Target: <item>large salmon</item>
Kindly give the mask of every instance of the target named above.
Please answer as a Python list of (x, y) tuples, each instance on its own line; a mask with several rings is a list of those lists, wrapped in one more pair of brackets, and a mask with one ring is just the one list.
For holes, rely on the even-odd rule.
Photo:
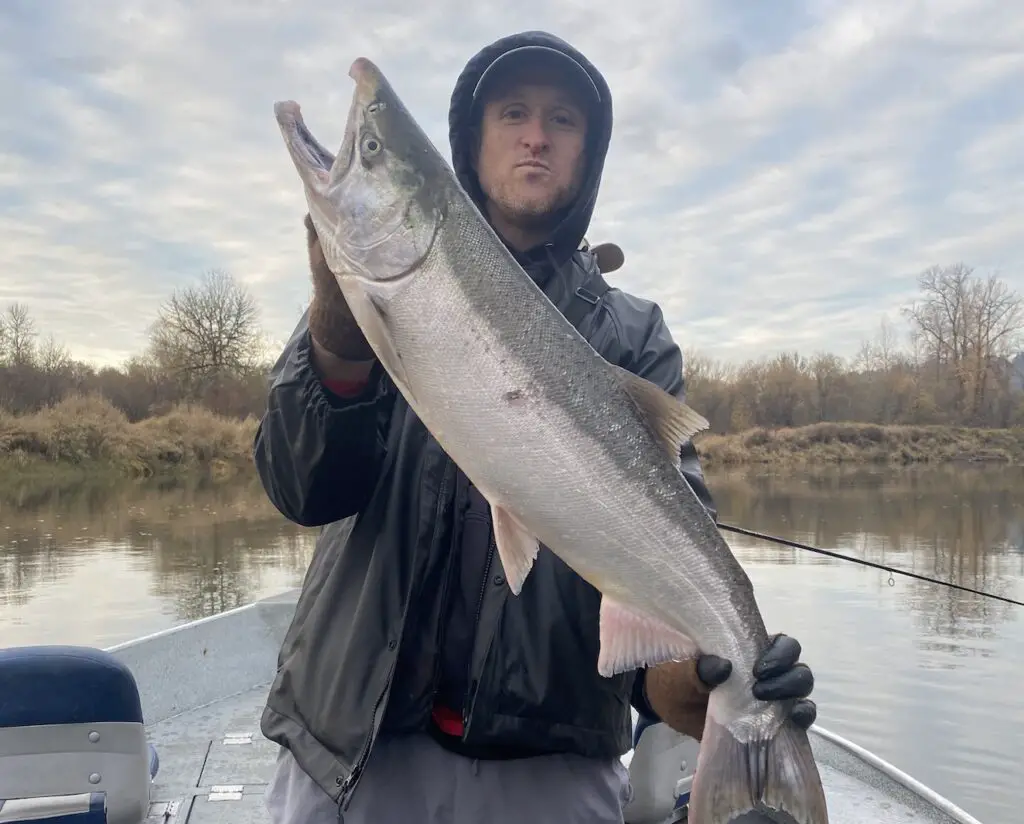
[(695, 655), (698, 650), (732, 660), (731, 677), (711, 694), (689, 809), (692, 824), (722, 824), (751, 809), (785, 811), (799, 824), (828, 824), (825, 798), (807, 734), (789, 719), (790, 703), (758, 701), (752, 693), (754, 663), (769, 641), (750, 581), (679, 469), (679, 446), (708, 425), (701, 416), (658, 387), (604, 360), (560, 313), (514, 259), (458, 183), (450, 167), (417, 124), (376, 66), (360, 57), (349, 72), (356, 83), (343, 142), (336, 159), (307, 130), (296, 102), (277, 102), (274, 112), (303, 188), (324, 255), (373, 350), (415, 413), (490, 503), (498, 551), (512, 592), (519, 594), (541, 545), (552, 551), (601, 592), (599, 671), (605, 675)]

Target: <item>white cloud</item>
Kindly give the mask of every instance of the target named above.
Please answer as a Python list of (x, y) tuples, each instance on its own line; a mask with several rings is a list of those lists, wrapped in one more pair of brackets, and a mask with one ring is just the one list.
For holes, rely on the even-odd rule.
[(376, 61), (446, 155), (448, 94), (465, 60), (486, 43), (512, 31), (542, 27), (570, 39), (605, 72), (615, 98), (616, 128), (591, 240), (616, 239), (628, 256), (614, 283), (660, 302), (680, 342), (735, 359), (791, 348), (852, 353), (881, 317), (913, 293), (916, 273), (930, 264), (962, 260), (999, 273), (1024, 292), (1024, 236), (1018, 226), (1024, 199), (1024, 100), (1024, 10), (1000, 0), (888, 3), (880, 0), (779, 2), (769, 12), (743, 2), (530, 3), (511, 8), (454, 0), (433, 4), (388, 0), (355, 11), (331, 0), (228, 2), (104, 0), (96, 4), (11, 2), (0, 19), (0, 89), (14, 115), (0, 124), (0, 247), (5, 251), (0, 300), (26, 300), (44, 332), (52, 332), (78, 355), (114, 362), (142, 348), (145, 330), (163, 296), (212, 267), (224, 267), (249, 284), (261, 302), (268, 333), (283, 339), (308, 295), (301, 191), (272, 116), (274, 99), (299, 99), (313, 132), (330, 148), (339, 143), (351, 85), (346, 68), (359, 53)]

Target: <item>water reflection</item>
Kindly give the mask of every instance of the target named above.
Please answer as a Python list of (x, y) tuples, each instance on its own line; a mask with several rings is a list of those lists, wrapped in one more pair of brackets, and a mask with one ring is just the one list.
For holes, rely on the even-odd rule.
[[(1024, 468), (963, 465), (909, 469), (869, 468), (778, 474), (738, 471), (710, 476), (722, 520), (985, 592), (1020, 600), (1024, 568)], [(870, 571), (879, 589), (890, 586), (899, 591), (921, 630), (922, 644), (961, 654), (989, 654), (987, 647), (970, 642), (992, 640), (1000, 623), (1018, 618), (1021, 608), (981, 596), (904, 577)], [(843, 561), (756, 541), (758, 559), (776, 564), (843, 565)]]
[[(939, 791), (985, 822), (1017, 821), (1024, 798), (1015, 770), (1024, 729), (1024, 716), (1019, 699), (1020, 662), (1024, 657), (1024, 608), (898, 575), (889, 586), (889, 573), (728, 533), (726, 537), (750, 575), (768, 628), (797, 635), (815, 672), (820, 724), (869, 748)], [(760, 472), (711, 473), (710, 481), (724, 521), (1024, 601), (1024, 553), (1020, 547), (1024, 518), (1024, 468), (959, 466), (937, 468), (832, 470), (783, 474)]]
[[(988, 822), (1017, 820), (1024, 797), (1015, 773), (1024, 726), (1017, 688), (1024, 651), (1024, 609), (899, 576), (890, 587), (887, 573), (727, 533), (727, 538), (752, 577), (768, 627), (797, 634), (815, 670), (821, 724), (881, 754)], [(301, 583), (317, 531), (293, 526), (271, 507), (256, 479), (232, 485), (133, 483), (99, 478), (56, 484), (0, 479), (0, 644), (77, 643), (105, 646), (192, 619), (204, 617)], [(957, 466), (943, 468), (710, 472), (709, 480), (724, 521), (1010, 597), (1024, 600), (1024, 468)]]
[[(270, 505), (257, 480), (230, 484), (157, 482), (141, 484), (103, 478), (70, 480), (56, 486), (29, 481), (0, 485), (0, 643), (64, 642), (74, 634), (72, 617), (53, 615), (53, 606), (73, 607), (76, 600), (96, 619), (97, 604), (131, 601), (130, 611), (157, 612), (163, 620), (143, 622), (148, 630), (203, 617), (250, 602), (264, 594), (299, 583), (307, 565), (315, 532), (291, 525)], [(13, 632), (27, 613), (68, 626), (67, 634)], [(61, 600), (62, 588), (74, 579), (77, 590)], [(127, 638), (140, 634), (127, 626)], [(30, 636), (11, 641), (9, 635)], [(127, 624), (112, 614), (110, 620)]]

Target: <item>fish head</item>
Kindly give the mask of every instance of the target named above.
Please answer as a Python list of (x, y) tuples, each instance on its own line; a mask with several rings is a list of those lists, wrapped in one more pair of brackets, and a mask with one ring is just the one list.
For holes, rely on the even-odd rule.
[(443, 187), (432, 186), (440, 157), (374, 63), (364, 58), (356, 59), (349, 72), (355, 84), (342, 144), (336, 157), (326, 150), (313, 136), (304, 123), (299, 105), (291, 100), (275, 103), (275, 115), (293, 162), (302, 180), (311, 219), (318, 235), (326, 262), (344, 290), (353, 288), (353, 277), (363, 290), (386, 286), (393, 290), (415, 273), (431, 248), (444, 218)]

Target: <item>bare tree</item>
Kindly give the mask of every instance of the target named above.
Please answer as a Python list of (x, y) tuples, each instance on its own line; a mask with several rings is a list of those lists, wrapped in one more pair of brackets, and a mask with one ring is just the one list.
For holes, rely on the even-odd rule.
[(784, 351), (765, 363), (762, 375), (758, 408), (766, 421), (777, 421), (780, 425), (789, 427), (803, 424), (809, 422), (805, 400), (810, 394), (811, 380), (805, 360), (796, 352), (788, 353)]
[(885, 372), (894, 368), (904, 358), (899, 345), (899, 332), (887, 316), (883, 315), (880, 321), (879, 326), (873, 339), (862, 341), (856, 360), (859, 367), (866, 371)]
[(839, 390), (846, 369), (843, 360), (832, 353), (823, 352), (815, 355), (808, 366), (808, 370), (814, 382), (816, 398), (816, 417), (819, 422), (829, 420), (834, 413), (835, 397)]
[(947, 267), (932, 266), (921, 274), (918, 281), (923, 293), (922, 300), (904, 310), (923, 346), (933, 367), (937, 386), (946, 378), (953, 386), (952, 406), (956, 419), (977, 421), (983, 416), (994, 377), (1003, 366), (1002, 361), (1012, 354), (1024, 330), (1024, 309), (1020, 296), (992, 274), (986, 280), (974, 276), (972, 267), (958, 263)]
[(961, 413), (967, 396), (967, 381), (964, 365), (967, 355), (971, 284), (973, 268), (961, 263), (945, 267), (931, 266), (918, 277), (918, 284), (923, 293), (922, 300), (906, 308), (904, 312), (924, 341), (934, 363), (937, 379), (947, 373), (954, 380), (956, 389), (953, 401), (956, 413)]
[(35, 341), (37, 334), (35, 323), (25, 304), (14, 302), (8, 306), (0, 321), (0, 360), (7, 366), (16, 368), (30, 366), (35, 360)]
[(970, 383), (973, 389), (970, 414), (973, 419), (978, 419), (984, 412), (990, 385), (1004, 370), (1005, 365), (1019, 341), (1024, 330), (1024, 308), (1020, 297), (1004, 283), (991, 274), (986, 280), (973, 282), (971, 291), (970, 322), (967, 335), (971, 356)]
[(70, 352), (67, 347), (57, 341), (53, 335), (49, 334), (38, 348), (38, 367), (43, 374), (50, 375), (57, 375), (70, 369), (73, 362)]
[(185, 390), (193, 394), (202, 392), (225, 377), (247, 375), (260, 361), (262, 354), (262, 340), (257, 303), (251, 294), (229, 274), (219, 270), (211, 270), (205, 274), (198, 285), (176, 290), (160, 309), (158, 317), (150, 331), (151, 354), (161, 369), (173, 375)]
[(49, 405), (57, 403), (66, 392), (73, 388), (74, 362), (68, 349), (57, 341), (50, 333), (37, 348), (35, 370), (38, 376), (36, 380), (38, 397), (42, 404)]

